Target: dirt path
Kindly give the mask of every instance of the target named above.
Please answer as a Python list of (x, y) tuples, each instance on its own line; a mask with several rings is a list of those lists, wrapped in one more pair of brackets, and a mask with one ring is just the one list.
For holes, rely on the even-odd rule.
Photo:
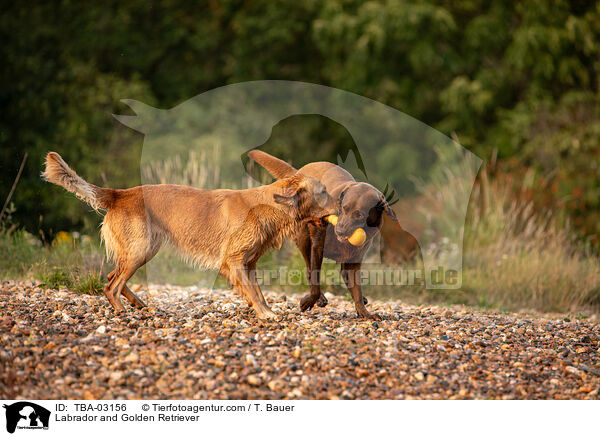
[(174, 399), (308, 399), (504, 398), (587, 399), (600, 397), (600, 323), (571, 319), (547, 319), (478, 312), (461, 308), (419, 307), (398, 303), (372, 303), (368, 306), (383, 316), (382, 321), (357, 321), (352, 305), (341, 297), (329, 297), (330, 305), (306, 314), (299, 313), (298, 298), (266, 293), (273, 310), (285, 316), (279, 324), (258, 322), (244, 303), (230, 291), (154, 286), (137, 292), (152, 307), (113, 318), (105, 298), (37, 288), (31, 284), (6, 282), (0, 285), (0, 398), (73, 399), (155, 398)]

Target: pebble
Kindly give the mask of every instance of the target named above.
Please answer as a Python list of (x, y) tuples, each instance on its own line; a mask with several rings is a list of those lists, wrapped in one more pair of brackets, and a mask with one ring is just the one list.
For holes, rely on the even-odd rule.
[(254, 375), (249, 375), (247, 378), (248, 383), (253, 386), (257, 386), (261, 384), (260, 378)]

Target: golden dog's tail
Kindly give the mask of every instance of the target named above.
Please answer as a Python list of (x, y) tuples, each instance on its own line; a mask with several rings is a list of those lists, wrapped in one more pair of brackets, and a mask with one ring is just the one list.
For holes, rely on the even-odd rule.
[(247, 154), (250, 158), (265, 168), (271, 175), (277, 179), (288, 177), (294, 175), (298, 171), (294, 167), (282, 160), (262, 151), (256, 149), (251, 151)]
[(42, 178), (49, 182), (60, 186), (68, 191), (73, 193), (80, 199), (88, 203), (96, 210), (103, 209), (108, 210), (113, 202), (115, 189), (102, 188), (89, 183), (79, 176), (75, 171), (71, 169), (58, 153), (54, 152), (49, 152), (46, 157), (45, 166), (45, 170), (42, 174)]

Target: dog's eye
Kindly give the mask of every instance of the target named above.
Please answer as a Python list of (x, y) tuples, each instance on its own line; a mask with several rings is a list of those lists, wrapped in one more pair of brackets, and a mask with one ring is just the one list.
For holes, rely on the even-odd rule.
[(363, 218), (363, 214), (359, 211), (356, 211), (353, 213), (353, 217), (356, 219), (361, 219)]

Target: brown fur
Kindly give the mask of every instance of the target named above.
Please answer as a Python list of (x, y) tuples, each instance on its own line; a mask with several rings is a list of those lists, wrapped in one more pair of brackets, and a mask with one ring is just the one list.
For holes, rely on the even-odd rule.
[[(286, 177), (296, 172), (319, 179), (326, 187), (328, 192), (339, 202), (337, 226), (318, 227), (305, 222), (294, 235), (294, 239), (304, 258), (306, 264), (311, 293), (303, 298), (300, 303), (302, 311), (310, 309), (316, 304), (323, 307), (328, 303), (320, 289), (320, 272), (323, 256), (341, 263), (342, 276), (352, 296), (359, 318), (375, 318), (365, 307), (366, 300), (362, 295), (359, 277), (362, 260), (369, 248), (373, 238), (381, 228), (383, 219), (382, 215), (384, 211), (394, 220), (398, 220), (381, 192), (368, 183), (356, 182), (352, 175), (342, 168), (329, 162), (316, 162), (308, 164), (297, 170), (286, 162), (259, 150), (253, 150), (248, 153), (249, 157), (265, 168), (276, 178)], [(346, 240), (360, 226), (366, 231), (367, 240), (361, 247), (353, 246)]]
[(259, 318), (275, 318), (276, 316), (267, 305), (253, 274), (257, 261), (269, 247), (280, 247), (284, 238), (293, 234), (302, 222), (311, 222), (315, 225), (321, 225), (323, 218), (335, 211), (335, 202), (319, 181), (312, 177), (297, 173), (266, 186), (245, 190), (204, 190), (178, 185), (145, 185), (127, 189), (115, 189), (101, 188), (86, 182), (73, 171), (57, 153), (49, 152), (46, 158), (46, 168), (43, 176), (47, 181), (60, 185), (97, 209), (107, 210), (102, 226), (101, 234), (109, 255), (116, 263), (116, 269), (109, 274), (104, 293), (117, 313), (124, 309), (120, 299), (122, 293), (135, 307), (143, 307), (143, 302), (125, 285), (134, 272), (151, 259), (165, 242), (171, 242), (183, 256), (204, 267), (215, 268), (244, 296)]

